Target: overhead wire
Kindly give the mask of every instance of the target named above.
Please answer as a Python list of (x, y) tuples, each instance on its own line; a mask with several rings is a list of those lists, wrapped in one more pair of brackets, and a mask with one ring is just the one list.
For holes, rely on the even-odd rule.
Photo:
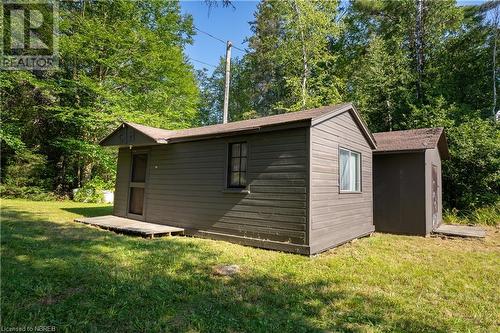
[(188, 58), (192, 61), (193, 61), (209, 66), (216, 68), (218, 67), (212, 64), (207, 63), (203, 61), (199, 60), (189, 57)]
[[(220, 38), (212, 34), (202, 30), (194, 26), (195, 30), (196, 30), (226, 45), (227, 42)], [(189, 60), (197, 62), (205, 65), (210, 66), (214, 68), (216, 68), (218, 67), (214, 65), (200, 60), (189, 57), (188, 56)], [(242, 52), (246, 53), (246, 51), (236, 46), (232, 45), (233, 48)]]
[[(194, 28), (198, 31), (226, 45), (227, 41), (225, 41), (222, 39), (213, 35), (213, 34), (207, 32), (200, 29), (195, 26)], [(232, 45), (233, 48), (246, 53), (246, 51), (236, 46)]]

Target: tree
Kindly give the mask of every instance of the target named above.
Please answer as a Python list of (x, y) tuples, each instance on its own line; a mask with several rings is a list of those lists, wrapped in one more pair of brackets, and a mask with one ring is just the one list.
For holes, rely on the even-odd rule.
[[(229, 120), (234, 121), (255, 118), (257, 115), (253, 107), (253, 98), (254, 93), (251, 81), (251, 75), (246, 58), (233, 58), (231, 61), (231, 74), (230, 83), (231, 81), (229, 104)], [(224, 92), (225, 66), (225, 59), (221, 57), (217, 67), (210, 76), (204, 71), (198, 71), (198, 78), (201, 94), (201, 103), (200, 112), (202, 125), (208, 125), (222, 123)]]
[(493, 16), (491, 24), (493, 33), (492, 34), (493, 45), (492, 52), (492, 74), (493, 96), (493, 102), (492, 113), (493, 119), (496, 115), (497, 111), (497, 79), (498, 81), (497, 74), (497, 49), (498, 35), (500, 16), (500, 10), (497, 5), (493, 10)]
[[(43, 179), (51, 180), (44, 187), (64, 193), (97, 175), (113, 180), (114, 154), (98, 147), (99, 140), (123, 119), (166, 128), (181, 128), (191, 126), (198, 121), (198, 91), (192, 67), (187, 63), (183, 51), (185, 44), (190, 42), (193, 31), (191, 16), (181, 16), (178, 2), (154, 0), (134, 2), (124, 0), (110, 1), (83, 1), (61, 2), (60, 45), (60, 68), (50, 72), (4, 72), (0, 73), (2, 113), (2, 156), (2, 168), (16, 162), (14, 158), (23, 150), (46, 157)], [(14, 177), (14, 174), (2, 174), (6, 177)]]
[(340, 31), (336, 19), (338, 3), (334, 1), (311, 1), (291, 0), (289, 1), (264, 1), (259, 4), (252, 27), (254, 34), (249, 40), (250, 53), (248, 55), (250, 68), (252, 68), (253, 82), (256, 87), (256, 111), (262, 115), (293, 111), (333, 103), (340, 101), (340, 91), (343, 83), (335, 74), (334, 67), (335, 55), (328, 51), (333, 39), (337, 37)]

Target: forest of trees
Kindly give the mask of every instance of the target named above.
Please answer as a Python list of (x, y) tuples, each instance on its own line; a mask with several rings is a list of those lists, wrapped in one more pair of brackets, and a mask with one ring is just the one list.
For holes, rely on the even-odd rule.
[[(436, 126), (445, 126), (452, 158), (444, 164), (444, 206), (468, 213), (477, 208), (500, 204), (500, 127), (494, 116), (499, 109), (497, 100), (499, 21), (500, 2), (492, 1), (477, 5), (459, 6), (454, 0), (390, 0), (341, 2), (328, 0), (318, 1), (288, 0), (260, 2), (254, 15), (246, 55), (232, 60), (231, 90), (229, 111), (231, 121), (301, 110), (318, 106), (349, 101), (354, 102), (373, 132)], [(212, 73), (194, 70), (183, 50), (195, 33), (192, 17), (181, 14), (179, 2), (158, 0), (136, 1), (62, 1), (60, 8), (60, 65), (58, 70), (38, 72), (4, 71), (0, 74), (2, 160), (2, 193), (20, 194), (48, 192), (63, 195), (87, 183), (111, 184), (114, 177), (116, 151), (99, 148), (97, 142), (122, 120), (171, 129), (213, 124), (221, 121), (224, 78), (224, 58)], [(239, 6), (225, 1), (224, 5)]]

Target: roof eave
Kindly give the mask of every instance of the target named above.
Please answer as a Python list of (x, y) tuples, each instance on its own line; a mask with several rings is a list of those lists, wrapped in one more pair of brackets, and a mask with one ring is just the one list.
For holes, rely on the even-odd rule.
[(132, 146), (142, 146), (153, 145), (159, 143), (157, 138), (151, 136), (146, 133), (138, 128), (126, 122), (122, 122), (117, 128), (104, 138), (98, 142), (100, 146), (119, 147), (127, 147), (131, 145), (129, 144), (107, 144), (107, 141), (113, 137), (118, 131), (123, 130), (127, 127), (131, 128), (136, 131), (140, 132), (143, 135), (149, 139), (151, 139), (151, 142), (139, 144), (135, 144)]
[(165, 143), (173, 143), (194, 141), (210, 139), (224, 137), (255, 133), (267, 131), (275, 131), (283, 129), (306, 127), (309, 127), (311, 124), (311, 119), (305, 119), (307, 120), (301, 119), (303, 120), (296, 120), (266, 125), (256, 126), (252, 126), (235, 130), (229, 130), (221, 132), (206, 134), (192, 135), (183, 137), (167, 139)]
[(447, 137), (444, 128), (439, 128), (441, 129), (441, 133), (437, 143), (437, 146), (441, 159), (449, 159), (450, 157), (449, 149), (447, 141)]
[(402, 149), (382, 150), (373, 150), (373, 154), (375, 155), (392, 154), (405, 153), (409, 153), (424, 152), (428, 149), (434, 149), (430, 147), (424, 147), (426, 148), (421, 148), (417, 149), (413, 148), (414, 149)]

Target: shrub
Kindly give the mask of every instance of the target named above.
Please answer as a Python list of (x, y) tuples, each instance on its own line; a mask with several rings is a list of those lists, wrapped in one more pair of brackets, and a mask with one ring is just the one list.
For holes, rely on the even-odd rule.
[[(482, 207), (496, 207), (500, 198), (499, 194), (500, 174), (500, 125), (489, 120), (473, 119), (463, 119), (462, 123), (453, 128), (447, 129), (447, 133), (451, 158), (443, 162), (443, 199), (445, 206), (467, 212), (469, 216)], [(478, 214), (485, 214), (483, 209)]]
[(113, 184), (111, 182), (107, 182), (98, 177), (96, 177), (91, 180), (85, 183), (75, 194), (73, 200), (79, 202), (83, 202), (100, 203), (104, 202), (104, 198), (103, 191), (106, 190), (110, 190), (113, 188)]
[(443, 214), (443, 218), (444, 222), (452, 224), (480, 224), (494, 226), (498, 226), (500, 223), (500, 201), (495, 204), (490, 206), (483, 207), (468, 211), (460, 211), (456, 209), (449, 210), (445, 210)]
[(63, 197), (57, 197), (54, 193), (46, 191), (42, 188), (34, 186), (22, 186), (4, 185), (0, 185), (0, 193), (3, 198), (15, 198), (26, 199), (36, 201), (51, 201), (59, 199), (63, 199)]

